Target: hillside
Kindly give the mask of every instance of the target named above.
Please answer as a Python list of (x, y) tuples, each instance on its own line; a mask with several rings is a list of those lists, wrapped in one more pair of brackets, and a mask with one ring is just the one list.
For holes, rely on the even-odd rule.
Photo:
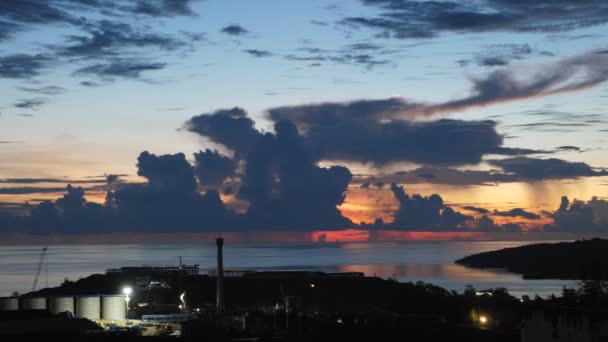
[(583, 240), (571, 242), (533, 244), (470, 255), (454, 262), (468, 267), (479, 268), (486, 268), (505, 269), (511, 272), (521, 274), (526, 279), (567, 279), (571, 280), (582, 279), (599, 279), (604, 280), (608, 279), (608, 240), (596, 238), (589, 240)]

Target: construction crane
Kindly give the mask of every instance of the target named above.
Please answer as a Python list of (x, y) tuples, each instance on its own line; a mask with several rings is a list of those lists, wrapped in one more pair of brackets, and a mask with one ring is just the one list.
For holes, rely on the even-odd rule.
[(47, 288), (48, 286), (48, 266), (46, 263), (47, 251), (48, 247), (44, 247), (41, 252), (37, 269), (32, 287), (32, 291), (35, 291), (36, 289), (39, 278), (42, 268), (43, 265), (47, 265), (46, 271), (47, 273)]

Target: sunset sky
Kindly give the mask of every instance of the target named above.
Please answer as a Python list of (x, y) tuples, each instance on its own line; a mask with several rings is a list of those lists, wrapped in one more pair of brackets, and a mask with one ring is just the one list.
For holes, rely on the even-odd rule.
[(606, 1), (541, 0), (532, 5), (513, 0), (429, 1), (397, 0), (310, 1), (180, 0), (122, 1), (96, 0), (8, 0), (0, 4), (0, 231), (18, 235), (199, 232), (234, 231), (243, 234), (281, 232), (281, 238), (304, 235), (314, 240), (357, 239), (409, 239), (412, 232), (434, 232), (423, 237), (467, 238), (478, 233), (505, 233), (497, 240), (530, 231), (580, 234), (608, 232), (608, 140), (608, 45), (606, 41), (608, 6)]

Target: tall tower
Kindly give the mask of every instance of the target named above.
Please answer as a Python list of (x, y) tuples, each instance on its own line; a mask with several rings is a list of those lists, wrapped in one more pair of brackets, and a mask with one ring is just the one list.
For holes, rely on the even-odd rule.
[(223, 311), (224, 307), (224, 284), (223, 261), (223, 248), (224, 240), (221, 236), (216, 239), (217, 251), (217, 282), (216, 303), (217, 311)]

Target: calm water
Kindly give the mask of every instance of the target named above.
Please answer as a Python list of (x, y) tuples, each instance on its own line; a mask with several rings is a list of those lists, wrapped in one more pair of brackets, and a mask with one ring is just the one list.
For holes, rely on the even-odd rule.
[[(468, 283), (479, 289), (505, 286), (512, 294), (519, 296), (525, 294), (546, 296), (552, 293), (560, 293), (563, 285), (574, 286), (574, 282), (561, 280), (524, 280), (518, 275), (500, 271), (484, 271), (466, 268), (453, 263), (455, 259), (475, 253), (526, 244), (529, 242), (387, 242), (353, 243), (285, 243), (225, 244), (225, 269), (277, 270), (317, 270), (335, 272), (361, 271), (368, 275), (376, 275), (384, 278), (395, 277), (400, 281), (419, 281), (429, 282), (461, 293)], [(158, 265), (178, 264), (178, 256), (183, 256), (183, 262), (189, 264), (199, 264), (202, 270), (212, 269), (215, 264), (215, 245), (202, 244), (168, 244), (158, 245), (144, 244), (140, 245), (84, 245), (50, 246), (48, 252), (48, 273), (42, 270), (38, 287), (44, 287), (47, 280), (49, 286), (56, 286), (66, 278), (73, 280), (95, 273), (103, 273), (105, 269), (123, 266)], [(14, 291), (28, 292), (31, 288), (42, 246), (0, 246), (0, 296), (8, 295)]]

